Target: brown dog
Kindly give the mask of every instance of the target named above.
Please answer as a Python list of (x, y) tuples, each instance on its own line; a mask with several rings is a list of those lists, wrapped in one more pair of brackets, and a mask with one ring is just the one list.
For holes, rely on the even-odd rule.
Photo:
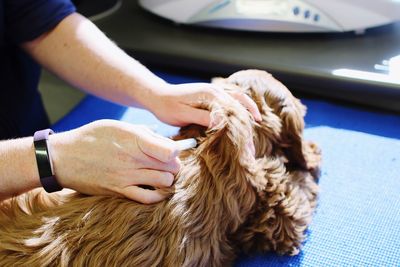
[[(304, 231), (310, 222), (315, 208), (318, 188), (316, 182), (320, 160), (320, 155), (316, 146), (302, 140), (305, 108), (285, 87), (266, 72), (254, 70), (237, 72), (226, 79), (219, 78), (213, 81), (232, 91), (238, 90), (246, 93), (255, 100), (262, 114), (262, 122), (255, 123), (248, 111), (235, 101), (211, 104), (213, 127), (208, 130), (198, 126), (190, 126), (182, 129), (176, 139), (194, 137), (198, 139), (199, 147), (180, 154), (182, 164), (169, 199), (155, 205), (142, 205), (129, 200), (114, 197), (86, 196), (76, 193), (68, 195), (56, 194), (49, 195), (39, 189), (0, 203), (0, 266), (225, 266), (231, 263), (239, 252), (251, 253), (272, 250), (282, 253), (296, 254), (304, 238)], [(248, 150), (248, 142), (254, 140), (256, 157)]]

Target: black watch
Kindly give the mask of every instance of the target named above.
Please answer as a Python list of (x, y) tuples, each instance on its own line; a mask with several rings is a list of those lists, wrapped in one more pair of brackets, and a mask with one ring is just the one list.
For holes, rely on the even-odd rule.
[(35, 132), (34, 137), (34, 145), (37, 164), (39, 174), (41, 183), (46, 192), (50, 193), (62, 190), (62, 186), (58, 183), (53, 170), (50, 154), (47, 143), (48, 137), (49, 135), (55, 133), (50, 129), (46, 129), (39, 131)]

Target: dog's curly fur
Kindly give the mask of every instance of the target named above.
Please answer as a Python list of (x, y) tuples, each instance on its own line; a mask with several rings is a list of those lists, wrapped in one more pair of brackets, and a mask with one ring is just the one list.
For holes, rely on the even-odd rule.
[[(305, 107), (280, 83), (264, 71), (248, 70), (238, 72), (225, 79), (219, 78), (212, 81), (233, 92), (242, 91), (254, 99), (262, 114), (262, 122), (255, 123), (248, 111), (235, 101), (211, 104), (213, 127), (209, 130), (193, 125), (182, 129), (176, 139), (195, 137), (200, 143), (197, 148), (181, 153), (182, 168), (176, 177), (173, 191), (169, 199), (153, 205), (143, 205), (126, 199), (103, 196), (86, 196), (76, 193), (67, 195), (57, 194), (48, 195), (41, 190), (35, 190), (0, 203), (0, 266), (225, 266), (231, 264), (239, 252), (252, 253), (272, 250), (284, 254), (296, 254), (305, 238), (304, 233), (311, 220), (315, 208), (318, 189), (316, 181), (320, 162), (320, 154), (316, 145), (302, 140)], [(249, 140), (253, 140), (256, 148), (255, 158), (248, 148)]]

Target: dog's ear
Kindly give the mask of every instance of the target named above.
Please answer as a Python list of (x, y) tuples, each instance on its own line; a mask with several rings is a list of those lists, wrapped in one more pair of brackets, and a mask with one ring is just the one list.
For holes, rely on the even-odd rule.
[[(315, 143), (305, 141), (303, 137), (304, 126), (304, 118), (307, 108), (302, 104), (300, 100), (293, 96), (289, 90), (280, 82), (269, 75), (265, 76), (264, 93), (264, 97), (266, 105), (273, 109), (274, 113), (278, 115), (282, 123), (280, 145), (285, 155), (288, 159), (288, 162), (295, 167), (300, 167), (304, 170), (308, 170), (312, 172), (314, 177), (318, 176), (319, 169), (321, 158), (320, 150)], [(267, 127), (265, 124), (263, 127)]]
[(307, 163), (303, 148), (305, 144), (303, 144), (304, 116), (306, 111), (306, 107), (301, 104), (299, 100), (295, 98), (290, 94), (287, 99), (282, 100), (277, 108), (282, 121), (283, 127), (281, 137), (283, 151), (290, 162), (307, 170)]
[(305, 231), (311, 221), (313, 212), (315, 210), (318, 187), (310, 173), (305, 171), (298, 171), (290, 173), (285, 169), (285, 165), (280, 158), (265, 157), (259, 160), (259, 164), (264, 166), (265, 179), (267, 180), (267, 184), (263, 192), (259, 192), (253, 213), (249, 215), (246, 222), (235, 237), (235, 241), (245, 253), (275, 251), (281, 254), (287, 254), (294, 255), (298, 253), (305, 238)]
[[(280, 136), (278, 143), (285, 156), (288, 160), (289, 165), (296, 169), (300, 167), (301, 169), (311, 171), (314, 177), (318, 176), (321, 159), (321, 154), (320, 150), (316, 144), (312, 142), (305, 141), (303, 137), (304, 127), (304, 117), (306, 113), (306, 107), (286, 89), (285, 96), (282, 96), (274, 90), (267, 90), (264, 97), (267, 104), (269, 106), (273, 109), (274, 113), (278, 115), (282, 124)], [(266, 123), (261, 123), (263, 128), (267, 127)]]
[(305, 156), (303, 153), (303, 141), (304, 119), (306, 108), (298, 99), (294, 97), (288, 89), (280, 82), (272, 77), (272, 75), (261, 75), (262, 82), (258, 82), (256, 86), (261, 86), (262, 88), (253, 87), (253, 90), (264, 92), (263, 98), (264, 97), (266, 105), (272, 109), (274, 113), (279, 117), (282, 125), (279, 143), (289, 161), (290, 162), (303, 168), (307, 168)]
[[(221, 82), (233, 84), (249, 95), (257, 104), (263, 119), (256, 133), (261, 144), (267, 144), (271, 142), (282, 149), (289, 162), (297, 167), (305, 169), (310, 169), (307, 156), (306, 154), (308, 150), (307, 145), (303, 143), (304, 118), (306, 111), (306, 107), (296, 98), (291, 93), (284, 85), (267, 72), (258, 70), (243, 70), (235, 73), (226, 79), (217, 81)], [(266, 145), (260, 149), (261, 155), (270, 155), (273, 149), (270, 145)]]

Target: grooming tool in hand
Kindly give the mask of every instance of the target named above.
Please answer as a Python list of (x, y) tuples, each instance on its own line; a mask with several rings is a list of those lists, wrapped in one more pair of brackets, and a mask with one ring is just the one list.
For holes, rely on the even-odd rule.
[(179, 150), (184, 151), (182, 150), (187, 150), (193, 148), (197, 146), (197, 142), (196, 139), (192, 138), (188, 138), (190, 139), (186, 139), (175, 141), (175, 142), (177, 145)]

